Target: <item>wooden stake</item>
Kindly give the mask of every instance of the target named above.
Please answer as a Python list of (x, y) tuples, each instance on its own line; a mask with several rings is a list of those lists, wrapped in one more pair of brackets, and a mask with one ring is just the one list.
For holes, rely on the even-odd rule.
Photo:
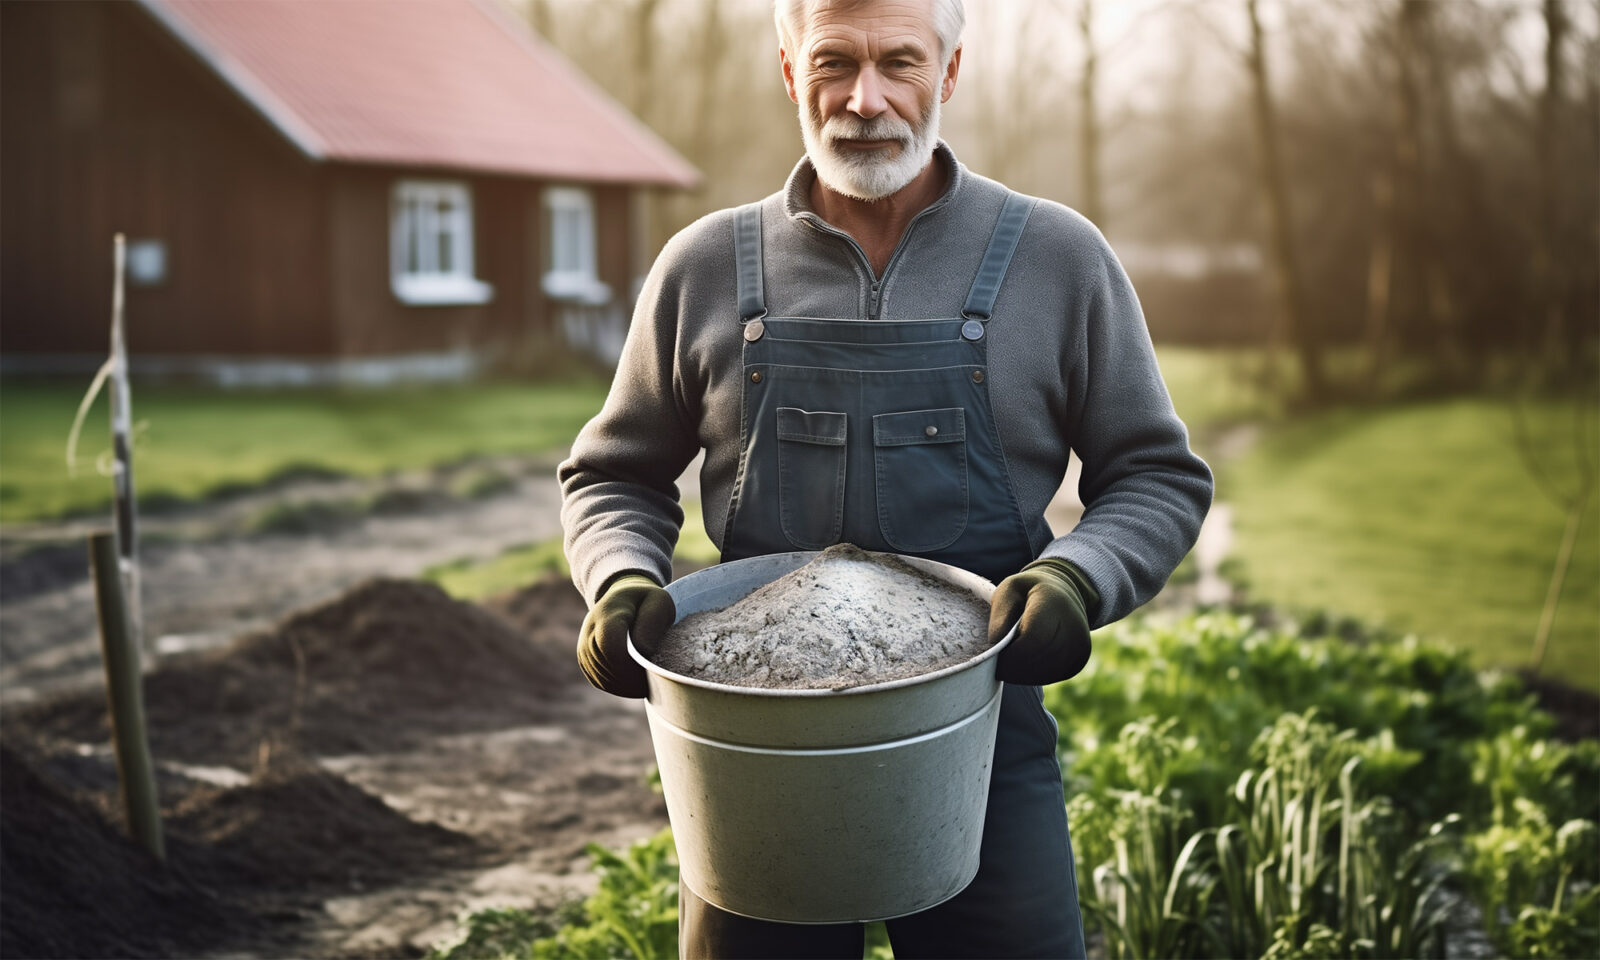
[(139, 646), (133, 633), (122, 582), (115, 535), (102, 530), (89, 536), (89, 551), (93, 575), (107, 683), (107, 693), (121, 792), (130, 833), (151, 854), (164, 862), (165, 852), (153, 764), (148, 745), (143, 704)]
[(132, 420), (124, 319), (125, 236), (121, 232), (114, 234), (114, 279), (110, 350), (111, 375), (110, 410), (113, 451), (114, 510), (120, 575), (123, 579), (131, 636), (144, 652), (153, 667), (156, 657), (154, 646), (143, 643), (142, 594), (137, 556), (137, 517), (132, 465)]

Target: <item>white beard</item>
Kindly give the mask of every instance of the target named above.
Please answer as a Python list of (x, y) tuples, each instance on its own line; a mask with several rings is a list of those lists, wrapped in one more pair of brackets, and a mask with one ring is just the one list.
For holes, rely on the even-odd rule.
[[(819, 179), (829, 189), (857, 200), (873, 201), (892, 195), (911, 183), (929, 162), (938, 140), (941, 115), (941, 101), (935, 92), (930, 108), (918, 125), (885, 113), (868, 121), (847, 112), (838, 114), (820, 126), (803, 98), (799, 113), (803, 144)], [(860, 152), (834, 145), (837, 139), (883, 139), (897, 142), (900, 150), (892, 157), (883, 157), (874, 152)]]

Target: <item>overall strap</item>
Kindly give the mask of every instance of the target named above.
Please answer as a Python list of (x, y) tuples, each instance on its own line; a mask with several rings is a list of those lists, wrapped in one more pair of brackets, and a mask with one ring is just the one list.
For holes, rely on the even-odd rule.
[(738, 303), (741, 323), (762, 317), (766, 314), (762, 270), (761, 206), (758, 201), (738, 207), (735, 214), (735, 242)]
[(965, 318), (985, 321), (991, 318), (998, 292), (1023, 230), (1037, 200), (1015, 192), (1008, 192), (979, 269), (971, 287), (963, 312)]

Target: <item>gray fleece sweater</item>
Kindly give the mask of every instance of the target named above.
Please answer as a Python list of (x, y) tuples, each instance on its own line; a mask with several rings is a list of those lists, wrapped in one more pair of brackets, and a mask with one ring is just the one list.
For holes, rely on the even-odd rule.
[[(1159, 590), (1196, 538), (1213, 493), (1210, 470), (1189, 448), (1186, 429), (1172, 408), (1134, 291), (1111, 249), (1091, 222), (1063, 205), (1042, 199), (1028, 220), (988, 326), (990, 387), (1007, 466), (1036, 553), (1074, 562), (1100, 592), (1094, 626), (1120, 619)], [(653, 265), (641, 292), (613, 385), (602, 411), (583, 428), (558, 472), (564, 495), (562, 518), (574, 582), (592, 604), (607, 581), (622, 571), (643, 571), (665, 584), (682, 517), (675, 480), (703, 447), (707, 453), (700, 477), (705, 528), (719, 548), (739, 458), (743, 347), (736, 291), (732, 209), (704, 216), (671, 239)], [(958, 317), (1007, 191), (1001, 184), (968, 171), (942, 142), (934, 156), (950, 172), (948, 190), (914, 219), (884, 275), (877, 278), (855, 244), (812, 211), (809, 198), (815, 171), (803, 157), (783, 189), (762, 201), (765, 288), (769, 315), (894, 320)], [(1078, 492), (1086, 510), (1078, 526), (1056, 538), (1042, 517), (1065, 475), (1070, 450), (1084, 463)]]

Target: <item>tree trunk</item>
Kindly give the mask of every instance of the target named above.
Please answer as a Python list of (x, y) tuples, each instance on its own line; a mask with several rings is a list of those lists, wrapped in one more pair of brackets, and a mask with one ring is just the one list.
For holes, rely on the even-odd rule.
[(635, 69), (631, 110), (638, 118), (648, 125), (654, 126), (656, 119), (654, 115), (654, 93), (657, 81), (654, 75), (654, 56), (657, 39), (654, 35), (654, 22), (661, 0), (638, 0), (634, 13), (634, 35), (632, 39)]
[(1273, 104), (1263, 38), (1256, 0), (1246, 0), (1251, 39), (1247, 60), (1252, 79), (1254, 124), (1261, 167), (1261, 195), (1269, 218), (1271, 275), (1281, 320), (1275, 330), (1273, 347), (1294, 349), (1300, 366), (1305, 397), (1314, 401), (1326, 395), (1326, 385), (1320, 344), (1307, 320), (1297, 264), (1289, 196), (1282, 169), (1276, 116)]
[(1101, 180), (1100, 159), (1101, 126), (1097, 107), (1097, 78), (1098, 54), (1093, 35), (1094, 0), (1081, 0), (1078, 21), (1084, 56), (1080, 89), (1080, 158), (1082, 213), (1104, 233), (1106, 227)]
[(1374, 172), (1371, 185), (1374, 227), (1368, 266), (1365, 347), (1367, 389), (1370, 394), (1379, 389), (1385, 362), (1390, 318), (1392, 282), (1395, 265), (1395, 211), (1393, 174), (1380, 168)]
[(1401, 0), (1397, 10), (1395, 117), (1395, 147), (1396, 189), (1395, 204), (1397, 289), (1393, 297), (1394, 313), (1402, 327), (1401, 337), (1405, 347), (1415, 351), (1430, 340), (1424, 323), (1423, 292), (1425, 246), (1423, 220), (1427, 210), (1422, 154), (1420, 110), (1416, 76), (1419, 19), (1423, 16), (1423, 4), (1417, 0)]
[(1539, 102), (1536, 135), (1536, 162), (1539, 175), (1537, 180), (1539, 221), (1534, 256), (1534, 301), (1543, 320), (1542, 358), (1549, 372), (1556, 372), (1567, 365), (1562, 341), (1564, 288), (1563, 263), (1558, 253), (1561, 219), (1559, 191), (1562, 185), (1560, 155), (1560, 119), (1564, 72), (1562, 50), (1567, 28), (1567, 20), (1560, 0), (1544, 0), (1544, 17), (1547, 33), (1545, 53), (1545, 86)]
[(704, 0), (705, 8), (702, 19), (700, 43), (700, 85), (696, 115), (694, 119), (695, 139), (692, 149), (695, 162), (704, 167), (706, 158), (715, 154), (718, 148), (715, 119), (718, 114), (717, 98), (721, 90), (723, 67), (728, 47), (722, 24), (722, 0)]

